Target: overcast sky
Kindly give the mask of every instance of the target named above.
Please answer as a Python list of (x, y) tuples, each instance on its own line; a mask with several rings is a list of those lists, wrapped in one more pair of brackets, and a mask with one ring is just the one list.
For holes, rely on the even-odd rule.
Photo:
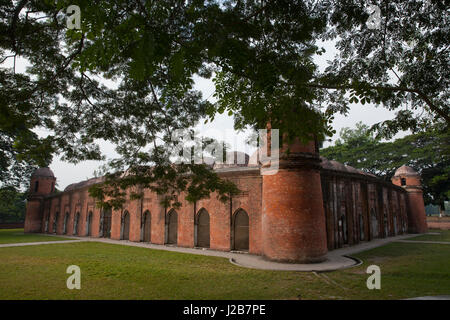
[[(214, 121), (205, 125), (202, 120), (196, 129), (203, 135), (213, 137), (220, 140), (223, 140), (233, 146), (232, 149), (245, 152), (250, 155), (256, 150), (249, 146), (245, 145), (244, 141), (249, 132), (238, 133), (233, 130), (233, 118), (224, 113), (216, 116)], [(351, 109), (348, 115), (344, 116), (337, 114), (333, 123), (333, 127), (337, 132), (331, 139), (333, 142), (339, 135), (340, 128), (349, 127), (354, 128), (357, 122), (362, 121), (364, 124), (371, 125), (384, 120), (391, 119), (395, 116), (393, 112), (381, 107), (377, 108), (372, 104), (363, 105), (359, 104), (351, 104)], [(62, 190), (69, 184), (82, 181), (93, 177), (94, 170), (98, 169), (103, 162), (97, 161), (85, 161), (75, 165), (73, 164), (61, 161), (59, 156), (55, 156), (53, 162), (49, 165), (57, 179), (57, 189)], [(211, 80), (200, 78), (196, 78), (195, 85), (197, 90), (200, 90), (205, 98), (213, 102), (214, 85)], [(323, 55), (315, 58), (322, 71), (327, 65), (327, 60), (331, 60), (336, 53), (333, 43), (328, 42), (322, 44), (327, 51)], [(100, 146), (105, 155), (109, 158), (114, 158), (116, 155), (113, 145), (104, 141)], [(24, 72), (27, 64), (24, 60), (19, 60), (16, 64), (16, 72)], [(35, 131), (41, 135), (45, 135), (45, 131)], [(330, 145), (330, 142), (326, 142), (324, 146)], [(396, 137), (404, 136), (401, 134)]]

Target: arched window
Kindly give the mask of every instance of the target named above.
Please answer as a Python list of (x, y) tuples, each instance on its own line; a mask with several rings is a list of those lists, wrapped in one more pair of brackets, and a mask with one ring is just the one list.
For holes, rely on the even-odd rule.
[(236, 211), (233, 217), (232, 222), (233, 248), (234, 250), (245, 251), (249, 251), (249, 217), (245, 210), (240, 209)]
[(150, 211), (146, 210), (143, 215), (143, 219), (142, 232), (142, 241), (145, 242), (151, 242), (151, 215)]
[(129, 240), (130, 222), (130, 215), (128, 211), (124, 211), (122, 218), (121, 238), (123, 240)]
[(197, 214), (195, 218), (195, 227), (194, 225), (195, 233), (195, 238), (196, 242), (195, 245), (199, 247), (209, 248), (210, 246), (210, 216), (206, 209), (201, 209)]
[(173, 209), (168, 212), (168, 213), (166, 217), (166, 225), (165, 223), (166, 230), (165, 235), (166, 241), (164, 241), (168, 244), (177, 244), (178, 236), (178, 216), (177, 212)]

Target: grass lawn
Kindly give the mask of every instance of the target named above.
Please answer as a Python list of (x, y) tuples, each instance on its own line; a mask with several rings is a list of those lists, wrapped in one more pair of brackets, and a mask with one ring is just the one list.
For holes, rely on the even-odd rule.
[[(306, 272), (287, 272), (256, 270), (238, 267), (223, 258), (202, 256), (111, 244), (92, 242), (81, 242), (24, 247), (0, 248), (0, 299), (296, 299), (300, 296), (304, 299), (397, 299), (417, 296), (450, 294), (450, 246), (434, 244), (394, 243), (355, 255), (364, 261), (364, 265), (340, 271), (317, 274)], [(367, 290), (366, 281), (369, 275), (365, 273), (367, 266), (376, 263), (381, 269), (381, 290)], [(81, 268), (81, 290), (69, 290), (66, 286), (67, 277), (66, 268), (74, 264)]]
[(442, 242), (442, 241), (446, 242), (450, 242), (450, 230), (428, 229), (430, 230), (427, 232), (434, 233), (439, 233), (439, 235), (421, 235), (413, 238), (409, 238), (406, 240), (427, 241), (438, 241)]
[(48, 236), (36, 234), (28, 234), (30, 233), (25, 234), (23, 229), (0, 229), (0, 244), (24, 243), (31, 242), (57, 241), (66, 240), (71, 240), (67, 238), (65, 238), (52, 236)]

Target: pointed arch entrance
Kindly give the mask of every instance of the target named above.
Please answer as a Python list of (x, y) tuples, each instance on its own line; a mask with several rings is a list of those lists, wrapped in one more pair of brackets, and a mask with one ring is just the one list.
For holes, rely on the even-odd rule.
[(91, 236), (92, 234), (92, 218), (93, 214), (92, 211), (89, 211), (87, 218), (86, 234), (87, 236)]
[(78, 227), (80, 214), (81, 213), (77, 212), (74, 219), (73, 231), (73, 235), (78, 235)]
[(122, 222), (121, 237), (122, 240), (129, 240), (130, 222), (130, 215), (128, 211), (124, 211), (122, 218)]
[(59, 212), (56, 212), (53, 220), (52, 233), (56, 234), (57, 229), (57, 225), (59, 214)]
[(50, 216), (50, 212), (49, 212), (46, 217), (45, 224), (45, 233), (49, 233)]
[(166, 220), (166, 243), (169, 244), (177, 244), (178, 236), (177, 232), (178, 230), (178, 215), (176, 211), (172, 209), (167, 215)]
[(375, 208), (371, 208), (370, 213), (370, 226), (371, 238), (374, 239), (374, 238), (378, 238), (378, 221), (376, 213), (374, 209)]
[(64, 217), (63, 226), (63, 234), (66, 234), (67, 232), (67, 225), (69, 217), (69, 213), (67, 211)]
[(234, 215), (232, 221), (233, 244), (232, 246), (234, 250), (245, 251), (249, 251), (249, 217), (245, 210), (239, 208)]
[(142, 230), (143, 236), (142, 241), (145, 242), (151, 242), (151, 215), (150, 211), (146, 210), (144, 213), (143, 218), (143, 226)]
[(195, 220), (196, 242), (196, 246), (199, 247), (209, 248), (210, 246), (210, 216), (206, 209), (201, 209), (198, 213)]
[(111, 221), (112, 213), (111, 209), (104, 211), (101, 213), (100, 220), (100, 227), (99, 229), (100, 233), (100, 237), (109, 238), (111, 237)]

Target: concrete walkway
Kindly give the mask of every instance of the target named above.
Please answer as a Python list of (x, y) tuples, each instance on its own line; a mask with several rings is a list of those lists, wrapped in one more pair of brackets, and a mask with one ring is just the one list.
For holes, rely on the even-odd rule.
[(0, 248), (7, 247), (12, 247), (29, 246), (47, 244), (56, 244), (67, 243), (82, 242), (87, 240), (81, 240), (76, 239), (78, 240), (70, 240), (56, 241), (52, 241), (34, 242), (16, 243), (4, 244), (0, 244)]
[(450, 242), (448, 241), (430, 241), (408, 240), (398, 240), (396, 242), (414, 243), (418, 243), (433, 244), (450, 244)]
[[(353, 267), (363, 263), (357, 259), (349, 257), (350, 255), (388, 244), (395, 241), (407, 242), (404, 239), (417, 236), (417, 234), (399, 236), (381, 239), (377, 239), (356, 245), (338, 249), (328, 252), (325, 261), (321, 263), (307, 264), (302, 264), (280, 263), (266, 260), (261, 256), (245, 253), (220, 251), (200, 248), (189, 248), (166, 245), (162, 245), (139, 242), (133, 242), (125, 240), (114, 240), (106, 238), (98, 238), (57, 235), (54, 236), (76, 239), (77, 240), (53, 241), (26, 243), (4, 244), (0, 245), (0, 247), (9, 247), (33, 245), (84, 242), (98, 242), (123, 245), (183, 253), (220, 257), (229, 259), (230, 262), (241, 267), (266, 270), (289, 271), (320, 272), (333, 271)], [(419, 241), (407, 241), (409, 242), (422, 243)], [(48, 237), (54, 235), (44, 234)]]

